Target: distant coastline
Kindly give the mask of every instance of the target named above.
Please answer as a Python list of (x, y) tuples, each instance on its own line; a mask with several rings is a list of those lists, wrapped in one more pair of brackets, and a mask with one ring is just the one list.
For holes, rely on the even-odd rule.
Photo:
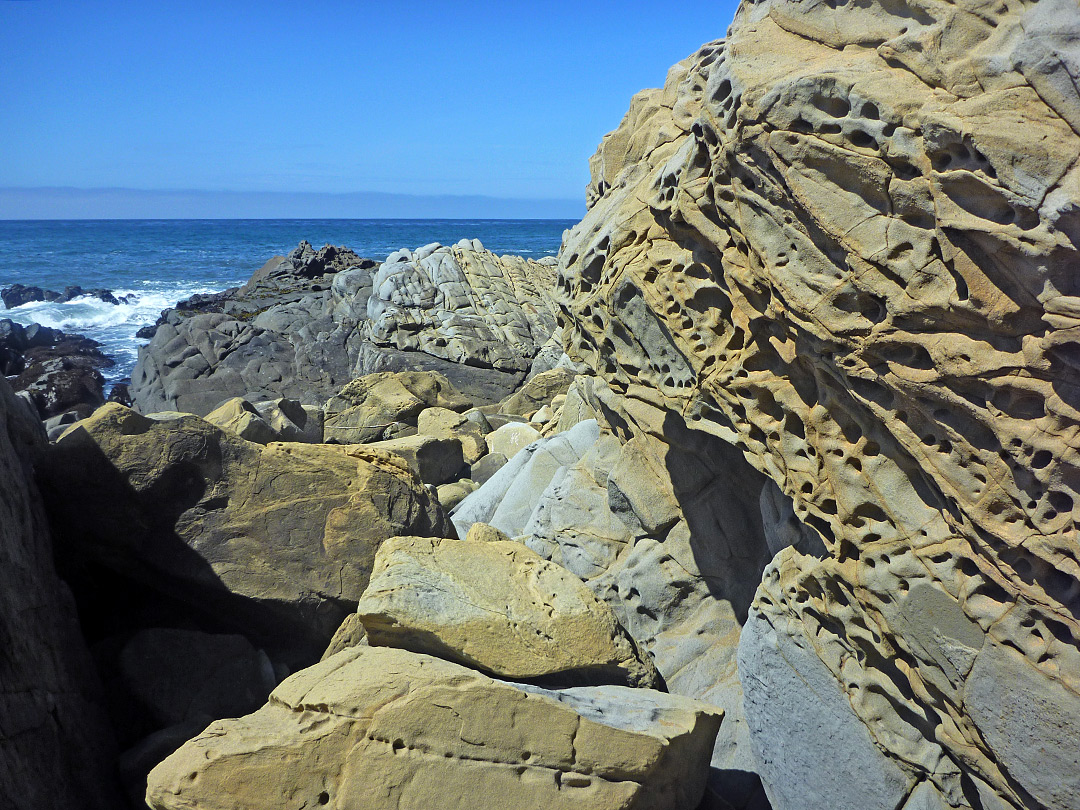
[(123, 188), (21, 187), (0, 187), (0, 220), (205, 219), (561, 219), (578, 220), (585, 212), (582, 199), (538, 199), (502, 198), (479, 195), (418, 195), (378, 192), (330, 193), (308, 192), (267, 192), (188, 190), (150, 190)]

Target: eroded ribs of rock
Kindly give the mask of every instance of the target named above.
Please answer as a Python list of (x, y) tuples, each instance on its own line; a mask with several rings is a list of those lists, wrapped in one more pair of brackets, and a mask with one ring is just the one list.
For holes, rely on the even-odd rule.
[[(1076, 273), (1080, 220), (1080, 96), (1080, 10), (1071, 2), (954, 5), (914, 0), (867, 5), (764, 0), (742, 5), (726, 40), (712, 43), (672, 69), (664, 89), (642, 92), (593, 159), (588, 216), (566, 239), (560, 265), (560, 300), (568, 352), (590, 361), (619, 392), (684, 416), (690, 426), (732, 442), (792, 500), (799, 519), (818, 533), (829, 552), (826, 560), (784, 551), (765, 578), (751, 615), (812, 650), (899, 776), (882, 782), (881, 806), (895, 807), (923, 781), (955, 807), (1000, 800), (1008, 806), (1065, 808), (1079, 791), (1071, 726), (1080, 714), (1080, 583), (1078, 425), (1080, 415), (1080, 275)], [(1064, 719), (1051, 724), (1034, 709), (996, 715), (986, 704), (987, 684), (1021, 681)], [(761, 714), (755, 734), (763, 749), (782, 742), (797, 717)], [(778, 785), (792, 773), (781, 757), (766, 757), (764, 775), (775, 803), (785, 808)], [(1012, 741), (1031, 736), (1034, 722), (1040, 736), (1041, 766)], [(828, 760), (829, 740), (817, 750), (792, 748), (789, 757)]]
[(440, 372), (477, 402), (498, 402), (519, 386), (555, 328), (556, 310), (550, 296), (556, 274), (552, 259), (534, 261), (514, 256), (495, 256), (475, 240), (463, 240), (452, 247), (435, 244), (392, 253), (381, 266), (331, 245), (316, 253), (305, 242), (287, 258), (270, 261), (242, 288), (218, 295), (207, 304), (167, 313), (133, 372), (132, 388), (137, 406), (144, 412), (174, 409), (205, 415), (226, 399), (239, 396), (251, 401), (291, 397), (308, 404), (321, 404), (354, 377), (381, 371), (423, 370)]

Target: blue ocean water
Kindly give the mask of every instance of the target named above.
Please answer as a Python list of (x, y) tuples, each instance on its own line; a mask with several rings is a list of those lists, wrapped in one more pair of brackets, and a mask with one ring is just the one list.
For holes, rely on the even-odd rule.
[(34, 322), (95, 338), (118, 363), (107, 375), (111, 382), (130, 376), (141, 342), (134, 335), (140, 327), (154, 323), (162, 310), (193, 294), (215, 292), (243, 283), (272, 256), (286, 254), (304, 239), (317, 248), (327, 243), (348, 246), (360, 255), (380, 260), (401, 247), (414, 248), (433, 242), (451, 244), (462, 238), (479, 239), (489, 251), (535, 258), (556, 255), (564, 230), (576, 223), (569, 220), (84, 220), (76, 221), (0, 221), (0, 289), (18, 283), (61, 291), (68, 285), (112, 289), (119, 295), (135, 294), (132, 304), (111, 305), (89, 297), (61, 304), (38, 302), (6, 310), (0, 302), (0, 316), (25, 324)]

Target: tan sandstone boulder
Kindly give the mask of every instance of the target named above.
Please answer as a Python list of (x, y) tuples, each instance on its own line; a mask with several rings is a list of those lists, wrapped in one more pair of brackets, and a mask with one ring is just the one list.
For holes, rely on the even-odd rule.
[(54, 521), (73, 552), (228, 621), (269, 648), (286, 649), (301, 660), (315, 660), (365, 588), (377, 546), (388, 537), (407, 533), (446, 534), (445, 514), (403, 462), (388, 454), (359, 447), (276, 443), (264, 446), (245, 441), (193, 415), (155, 422), (120, 405), (109, 404), (67, 432), (49, 453), (42, 477)]
[(289, 678), (275, 690), (266, 706), (248, 717), (216, 722), (157, 767), (148, 778), (147, 802), (154, 810), (272, 810), (301, 807), (377, 810), (582, 810), (682, 810), (696, 806), (704, 788), (708, 757), (723, 714), (707, 704), (654, 691), (611, 686), (551, 691), (496, 681), (457, 664), (397, 649), (355, 646)]
[(412, 435), (367, 444), (373, 450), (390, 453), (403, 460), (414, 473), (425, 483), (435, 485), (445, 484), (456, 479), (463, 469), (464, 463), (461, 443), (455, 438), (435, 438), (430, 435)]
[(661, 682), (649, 657), (640, 653), (606, 604), (600, 600), (575, 576), (517, 542), (396, 537), (384, 544), (377, 555), (371, 580), (357, 608), (372, 645), (399, 647), (454, 660), (500, 677), (564, 683), (614, 683), (653, 688)]
[(443, 407), (432, 407), (424, 410), (418, 417), (417, 428), (418, 434), (443, 439), (457, 439), (461, 444), (465, 462), (472, 464), (487, 453), (488, 449), (482, 424), (469, 418), (465, 415)]
[(472, 403), (462, 396), (446, 378), (435, 372), (418, 371), (414, 372), (378, 372), (354, 379), (325, 404), (324, 440), (346, 444), (366, 442), (385, 437), (386, 431), (396, 423), (403, 422), (415, 425), (417, 418), (425, 408), (440, 407), (459, 412), (468, 409)]
[(240, 397), (234, 397), (224, 402), (205, 416), (205, 420), (246, 440), (262, 444), (266, 444), (272, 441), (280, 440), (280, 435), (258, 411), (253, 405)]

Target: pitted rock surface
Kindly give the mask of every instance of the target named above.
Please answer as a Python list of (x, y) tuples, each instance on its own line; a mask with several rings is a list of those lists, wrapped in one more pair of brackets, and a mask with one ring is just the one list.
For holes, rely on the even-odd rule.
[(524, 381), (536, 356), (555, 330), (556, 309), (549, 296), (555, 280), (554, 260), (533, 261), (514, 256), (495, 256), (475, 240), (463, 240), (452, 247), (432, 244), (414, 251), (397, 250), (381, 266), (346, 249), (327, 246), (316, 252), (305, 242), (287, 257), (270, 260), (245, 286), (165, 312), (150, 343), (142, 349), (131, 381), (135, 407), (144, 412), (176, 410), (205, 415), (226, 399), (238, 396), (253, 401), (288, 397), (319, 406), (353, 378), (380, 371), (440, 371), (474, 401), (488, 403), (503, 399)]
[[(743, 672), (750, 724), (775, 807), (900, 807), (917, 785), (953, 806), (1073, 807), (1076, 749), (1070, 730), (1080, 702), (1080, 470), (1077, 451), (1080, 416), (1080, 135), (1080, 10), (1073, 1), (991, 4), (896, 0), (874, 4), (763, 0), (743, 3), (726, 40), (711, 43), (670, 71), (665, 88), (637, 94), (620, 128), (605, 138), (593, 161), (588, 215), (567, 237), (559, 266), (567, 353), (590, 362), (627, 401), (641, 400), (733, 444), (790, 499), (795, 517), (828, 549), (824, 559), (789, 548), (772, 563), (755, 600), (742, 661), (749, 667), (778, 666), (791, 690), (802, 690), (797, 667), (782, 663), (788, 642), (820, 662), (864, 728), (865, 761), (885, 757), (873, 797), (853, 778), (840, 798), (799, 791), (796, 774), (834, 763), (835, 748), (825, 733), (800, 746), (799, 725), (817, 721), (769, 699), (752, 671)], [(1018, 678), (1036, 692), (1011, 712), (987, 714), (988, 684)], [(1038, 725), (1043, 756), (1038, 766), (1013, 743), (1041, 713), (1034, 706), (1053, 706), (1067, 719)]]

